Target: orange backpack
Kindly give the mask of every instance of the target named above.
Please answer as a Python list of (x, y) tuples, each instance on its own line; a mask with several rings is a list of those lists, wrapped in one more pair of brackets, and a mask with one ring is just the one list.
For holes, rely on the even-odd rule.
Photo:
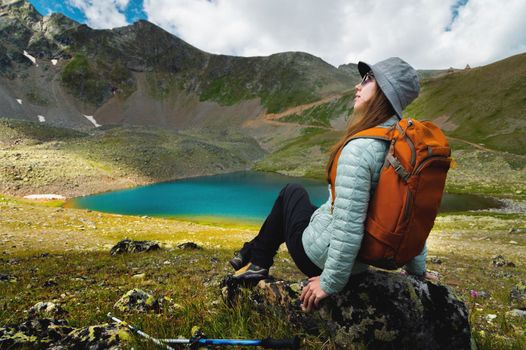
[[(358, 257), (360, 261), (385, 269), (396, 269), (408, 263), (421, 252), (434, 223), (442, 198), (446, 177), (451, 161), (451, 150), (445, 136), (439, 128), (431, 122), (403, 119), (390, 128), (376, 127), (361, 131), (350, 137), (345, 144), (356, 138), (375, 138), (391, 142), (383, 165), (375, 192), (369, 203), (364, 235)], [(336, 167), (343, 146), (335, 157), (330, 174), (332, 204), (336, 198), (335, 187)]]

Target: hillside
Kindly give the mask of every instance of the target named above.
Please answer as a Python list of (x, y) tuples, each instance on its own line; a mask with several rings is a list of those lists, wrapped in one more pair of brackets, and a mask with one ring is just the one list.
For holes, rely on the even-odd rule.
[(485, 66), (459, 71), (434, 78), (423, 82), (420, 96), (406, 110), (409, 115), (433, 120), (442, 127), (448, 135), (484, 145), (490, 148), (525, 155), (526, 151), (526, 54), (520, 54)]
[(56, 193), (71, 197), (192, 176), (214, 174), (249, 169), (255, 160), (261, 158), (264, 152), (253, 139), (233, 131), (201, 130), (195, 134), (191, 131), (179, 132), (152, 127), (148, 128), (128, 126), (102, 127), (88, 133), (67, 129), (47, 126), (34, 122), (26, 122), (9, 119), (0, 119), (0, 193), (23, 195), (35, 193)]

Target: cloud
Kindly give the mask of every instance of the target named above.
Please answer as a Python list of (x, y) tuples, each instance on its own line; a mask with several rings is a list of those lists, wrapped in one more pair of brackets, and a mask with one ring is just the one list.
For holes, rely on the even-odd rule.
[[(508, 0), (504, 3), (499, 0), (422, 0), (409, 2), (404, 0), (332, 0), (328, 1), (302, 0), (144, 0), (144, 10), (149, 20), (198, 48), (211, 53), (244, 56), (258, 56), (287, 51), (304, 51), (320, 57), (335, 66), (360, 60), (373, 63), (391, 56), (400, 56), (418, 68), (440, 68), (484, 65), (526, 50), (526, 0)], [(84, 11), (89, 25), (95, 28), (108, 28), (126, 25), (125, 12), (130, 0), (67, 0)]]
[(86, 24), (91, 27), (96, 29), (120, 27), (128, 24), (124, 12), (130, 0), (68, 0), (69, 4), (81, 10), (87, 19)]

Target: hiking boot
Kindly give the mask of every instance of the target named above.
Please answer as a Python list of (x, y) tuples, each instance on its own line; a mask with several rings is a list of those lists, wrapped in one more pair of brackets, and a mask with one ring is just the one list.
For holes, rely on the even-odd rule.
[(229, 262), (234, 269), (235, 271), (239, 270), (249, 263), (250, 257), (251, 256), (241, 254), (241, 252), (237, 250), (234, 254), (234, 256)]
[(260, 267), (252, 263), (248, 263), (242, 268), (237, 271), (236, 272), (233, 277), (236, 279), (256, 282), (257, 281), (262, 280), (268, 278), (269, 274), (269, 270), (265, 268)]

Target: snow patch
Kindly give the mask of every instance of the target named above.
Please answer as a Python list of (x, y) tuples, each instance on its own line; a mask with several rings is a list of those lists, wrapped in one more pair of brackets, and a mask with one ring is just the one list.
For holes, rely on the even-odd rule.
[(100, 127), (101, 125), (97, 123), (97, 122), (94, 118), (93, 116), (84, 115), (84, 117), (88, 119), (95, 127)]
[(42, 123), (46, 121), (44, 116), (40, 115), (37, 116), (39, 121), (40, 122)]
[(39, 65), (36, 62), (36, 58), (28, 53), (28, 52), (24, 50), (23, 53), (24, 56), (28, 58), (28, 59), (32, 61), (32, 63), (36, 65), (37, 66)]
[(23, 102), (22, 99), (16, 99), (17, 103), (18, 102), (21, 106)]
[(66, 197), (61, 195), (55, 194), (35, 194), (31, 195), (27, 195), (22, 198), (29, 199), (33, 199), (40, 200), (38, 199), (51, 200), (64, 200), (67, 198)]
[(52, 59), (51, 62), (54, 66), (58, 63), (58, 60), (56, 59)]

